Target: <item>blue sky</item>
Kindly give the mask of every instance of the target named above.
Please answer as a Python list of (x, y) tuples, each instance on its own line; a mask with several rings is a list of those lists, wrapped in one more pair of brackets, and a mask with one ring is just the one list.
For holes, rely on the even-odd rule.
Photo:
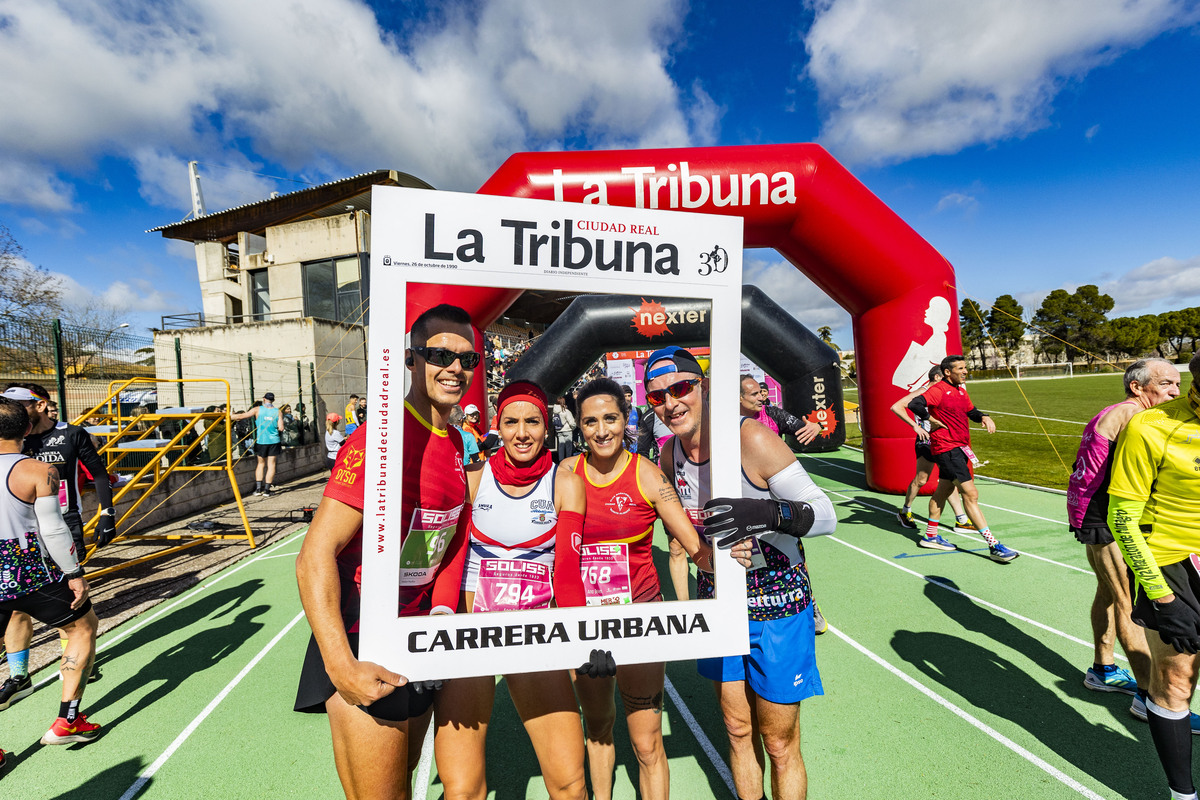
[[(1017, 296), (1030, 315), (1050, 290), (1095, 282), (1116, 298), (1115, 316), (1200, 305), (1200, 4), (1193, 0), (821, 0), (752, 3), (612, 0), (603, 4), (525, 0), (437, 3), (342, 0), (126, 0), (0, 0), (0, 217), (24, 247), (29, 261), (63, 277), (73, 304), (111, 306), (137, 329), (157, 325), (162, 314), (197, 311), (200, 304), (192, 247), (143, 231), (184, 217), (189, 209), (186, 161), (199, 160), (209, 211), (369, 170), (389, 167), (420, 176), (440, 188), (472, 192), (515, 150), (820, 142), (956, 266), (960, 291), (985, 303), (1006, 292)], [(770, 251), (749, 252), (746, 279), (766, 288), (810, 328), (831, 325), (840, 344), (849, 346), (848, 316)]]

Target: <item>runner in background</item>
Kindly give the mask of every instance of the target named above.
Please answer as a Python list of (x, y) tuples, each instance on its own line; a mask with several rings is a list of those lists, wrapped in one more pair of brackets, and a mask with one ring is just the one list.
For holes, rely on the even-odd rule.
[[(549, 414), (544, 392), (532, 383), (516, 382), (506, 386), (499, 396), (500, 435), (503, 445), (481, 468), (468, 471), (469, 498), (473, 508), (467, 544), (438, 576), (433, 596), (434, 613), (479, 613), (546, 608), (553, 602), (560, 607), (585, 605), (578, 550), (584, 520), (585, 494), (582, 480), (562, 464), (556, 468), (547, 446)], [(549, 796), (554, 800), (583, 800), (585, 796), (583, 731), (569, 676), (561, 670), (504, 675), (508, 691), (530, 737)], [(435, 753), (446, 798), (486, 798), (486, 738), (497, 686), (493, 675), (449, 680), (436, 697)]]
[(823, 430), (821, 425), (814, 421), (801, 420), (783, 409), (770, 403), (765, 383), (758, 382), (752, 375), (742, 374), (741, 378), (739, 402), (741, 416), (748, 418), (755, 419), (778, 435), (792, 433), (803, 446), (811, 443)]
[[(404, 677), (377, 664), (357, 660), (361, 589), (362, 537), (367, 429), (355, 430), (342, 449), (295, 565), (303, 610), (313, 631), (304, 662), (294, 710), (328, 714), (337, 773), (347, 797), (410, 797), (410, 771), (419, 758), (437, 681), (411, 685)], [(443, 561), (464, 546), (471, 510), (465, 509), (466, 483), (460, 439), (447, 431), (449, 412), (465, 395), (481, 356), (474, 350), (470, 317), (461, 308), (443, 304), (425, 311), (413, 324), (403, 364), (413, 373), (402, 411), (404, 444), (399, 518), (411, 528), (403, 532), (399, 592), (400, 616), (429, 614), (433, 580)]]
[[(1178, 397), (1181, 380), (1177, 367), (1163, 359), (1138, 359), (1124, 372), (1125, 399), (1100, 411), (1085, 427), (1069, 481), (1067, 496), (1067, 514), (1071, 532), (1086, 549), (1088, 561), (1096, 575), (1097, 584), (1090, 615), (1094, 645), (1094, 664), (1084, 673), (1084, 687), (1096, 691), (1132, 694), (1130, 713), (1137, 718), (1147, 722), (1146, 700), (1150, 677), (1150, 655), (1144, 632), (1130, 617), (1132, 608), (1124, 561), (1108, 525), (1109, 498), (1108, 494), (1113, 452), (1119, 436), (1135, 414)], [(1114, 664), (1114, 643), (1120, 641), (1133, 671), (1133, 675)], [(1190, 723), (1193, 733), (1200, 733), (1200, 716), (1191, 713)]]
[[(581, 569), (588, 605), (660, 602), (663, 598), (651, 551), (656, 521), (661, 519), (667, 536), (678, 542), (700, 568), (712, 573), (712, 549), (701, 541), (669, 480), (655, 464), (629, 451), (631, 440), (629, 425), (632, 391), (607, 378), (598, 378), (585, 385), (579, 392), (579, 428), (587, 448), (585, 453), (566, 460), (563, 466), (581, 477), (586, 488), (587, 510), (584, 518)], [(660, 663), (620, 665), (615, 678), (576, 678), (575, 685), (585, 723), (589, 775), (594, 800), (611, 800), (616, 754), (613, 735), (616, 713), (614, 687), (620, 690), (629, 737), (638, 765), (638, 796), (650, 800), (665, 799), (669, 793), (669, 772), (662, 734), (662, 705), (666, 665)]]
[(908, 407), (918, 421), (926, 421), (934, 417), (942, 424), (930, 433), (920, 430), (917, 437), (928, 436), (931, 442), (931, 450), (939, 470), (939, 483), (929, 502), (929, 521), (920, 546), (940, 550), (956, 550), (956, 546), (938, 534), (939, 521), (950, 493), (957, 488), (962, 498), (966, 512), (989, 547), (989, 558), (999, 563), (1010, 563), (1020, 554), (998, 542), (990, 531), (978, 502), (978, 491), (974, 483), (970, 465), (977, 460), (971, 448), (968, 420), (981, 424), (989, 434), (995, 432), (995, 425), (989, 416), (975, 408), (964, 386), (969, 373), (965, 360), (961, 355), (949, 355), (940, 364), (943, 379), (909, 402)]
[[(917, 433), (915, 442), (916, 470), (914, 477), (907, 490), (903, 507), (896, 516), (902, 526), (916, 531), (917, 525), (912, 515), (911, 507), (921, 489), (928, 481), (935, 466), (928, 435), (934, 425), (944, 427), (936, 418), (917, 422), (907, 409), (909, 403), (941, 379), (941, 366), (934, 366), (929, 372), (928, 381), (892, 405), (890, 410), (906, 424), (914, 428)], [(965, 512), (957, 488), (953, 488), (947, 500), (955, 515), (956, 529), (975, 531), (975, 527)]]
[[(634, 403), (634, 390), (628, 386), (622, 386), (626, 406), (628, 409), (626, 430), (624, 438), (625, 442), (624, 448), (632, 453), (637, 453), (640, 410)], [(586, 437), (582, 432), (581, 425), (581, 434), (586, 442)], [(579, 413), (582, 415), (582, 408)]]
[[(21, 402), (0, 397), (0, 482), (5, 488), (0, 494), (0, 570), (6, 576), (17, 577), (0, 588), (0, 624), (7, 624), (9, 615), (20, 612), (58, 630), (66, 642), (60, 669), (62, 686), (59, 714), (41, 741), (44, 746), (91, 742), (100, 735), (100, 728), (78, 711), (94, 658), (98, 621), (89, 598), (89, 586), (78, 560), (72, 535), (63, 517), (59, 496), (59, 477), (54, 466), (26, 456), (20, 451), (33, 423)], [(11, 677), (3, 684), (3, 708), (32, 693), (33, 687), (27, 674), (22, 678)]]
[(342, 414), (345, 421), (345, 428), (344, 433), (348, 438), (359, 425), (356, 421), (355, 414), (358, 404), (358, 396), (355, 394), (351, 394)]
[(1192, 766), (1192, 733), (1190, 702), (1196, 687), (1200, 642), (1200, 508), (1200, 353), (1188, 363), (1192, 379), (1189, 393), (1134, 415), (1117, 441), (1111, 467), (1108, 524), (1129, 568), (1134, 622), (1158, 633), (1146, 635), (1151, 661), (1149, 695), (1146, 703), (1150, 730), (1173, 800), (1196, 800)]
[(456, 405), (451, 412), (449, 422), (461, 438), (463, 442), (464, 452), (464, 463), (468, 465), (475, 463), (481, 460), (479, 443), (474, 435), (470, 434), (462, 427), (465, 421), (465, 416), (461, 407)]
[[(23, 453), (55, 468), (59, 481), (58, 495), (63, 517), (72, 536), (78, 558), (85, 558), (86, 550), (80, 500), (84, 468), (91, 476), (101, 514), (95, 530), (95, 544), (98, 549), (107, 545), (116, 535), (116, 516), (112, 501), (112, 489), (105, 463), (94, 447), (92, 437), (81, 427), (53, 420), (46, 414), (50, 394), (43, 386), (33, 383), (11, 383), (2, 396), (23, 405), (32, 425), (23, 442)], [(28, 614), (16, 610), (6, 622), (5, 641), (10, 663), (10, 676), (16, 678), (27, 675), (29, 649), (33, 634), (32, 620)], [(95, 682), (102, 677), (99, 669), (94, 667), (87, 680)], [(0, 686), (0, 708), (10, 701), (5, 695), (6, 689)], [(59, 639), (65, 649), (67, 641)]]
[[(816, 487), (785, 443), (761, 424), (745, 418), (739, 420), (742, 497), (711, 499), (709, 385), (693, 355), (674, 345), (654, 352), (648, 360), (645, 377), (648, 401), (674, 434), (663, 446), (662, 465), (701, 534), (716, 537), (746, 567), (747, 612), (751, 651), (748, 655), (698, 660), (698, 672), (713, 681), (730, 743), (730, 765), (739, 798), (764, 797), (764, 766), (768, 760), (774, 800), (803, 800), (807, 794), (807, 775), (801, 752), (799, 718), (801, 701), (823, 693), (815, 657), (812, 600), (801, 536), (833, 533), (837, 518), (829, 499)], [(709, 575), (699, 573), (699, 597), (714, 597), (715, 587)]]

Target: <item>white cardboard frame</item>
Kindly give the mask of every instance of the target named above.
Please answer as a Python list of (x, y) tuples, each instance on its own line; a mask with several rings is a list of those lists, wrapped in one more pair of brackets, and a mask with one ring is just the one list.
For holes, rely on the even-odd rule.
[[(376, 186), (372, 193), (371, 313), (368, 436), (364, 520), (360, 657), (419, 680), (567, 669), (582, 664), (594, 648), (611, 650), (617, 663), (644, 663), (748, 653), (749, 649), (744, 570), (726, 551), (715, 551), (717, 598), (610, 606), (416, 617), (396, 616), (401, 536), (400, 481), (380, 478), (382, 452), (391, 464), (401, 464), (405, 333), (409, 324), (403, 312), (409, 282), (418, 283), (699, 298), (711, 300), (710, 440), (713, 454), (711, 478), (714, 496), (740, 496), (740, 443), (737, 424), (743, 224), (742, 218)], [(593, 263), (576, 268), (550, 265), (550, 245), (540, 248), (540, 266), (530, 265), (529, 233), (557, 236), (562, 245), (567, 220), (572, 220), (572, 257), (583, 262), (579, 240), (604, 241), (607, 255), (618, 242), (645, 241), (665, 259), (674, 245), (678, 259), (645, 273), (639, 260), (636, 272), (600, 271)], [(513, 226), (501, 220), (531, 222), (537, 227), (524, 230), (522, 264), (516, 257)], [(473, 631), (477, 647), (458, 649), (459, 640), (468, 643)], [(555, 260), (567, 257), (564, 246)], [(474, 380), (483, 380), (482, 365)]]

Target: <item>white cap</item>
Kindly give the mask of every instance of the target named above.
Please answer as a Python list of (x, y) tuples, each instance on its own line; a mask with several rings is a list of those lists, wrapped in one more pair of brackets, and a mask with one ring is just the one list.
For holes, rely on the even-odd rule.
[(43, 399), (32, 393), (29, 389), (22, 387), (13, 387), (4, 391), (2, 396), (8, 399), (20, 402), (33, 401)]
[(468, 404), (464, 409), (464, 415), (479, 414), (480, 412), (479, 407), (473, 404)]

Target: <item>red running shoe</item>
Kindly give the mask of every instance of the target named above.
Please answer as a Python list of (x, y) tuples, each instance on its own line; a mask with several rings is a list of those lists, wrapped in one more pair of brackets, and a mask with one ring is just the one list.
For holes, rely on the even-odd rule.
[(41, 739), (42, 745), (58, 745), (72, 743), (85, 743), (93, 741), (100, 735), (101, 726), (88, 722), (85, 715), (79, 715), (72, 724), (62, 717), (57, 718), (49, 730)]

